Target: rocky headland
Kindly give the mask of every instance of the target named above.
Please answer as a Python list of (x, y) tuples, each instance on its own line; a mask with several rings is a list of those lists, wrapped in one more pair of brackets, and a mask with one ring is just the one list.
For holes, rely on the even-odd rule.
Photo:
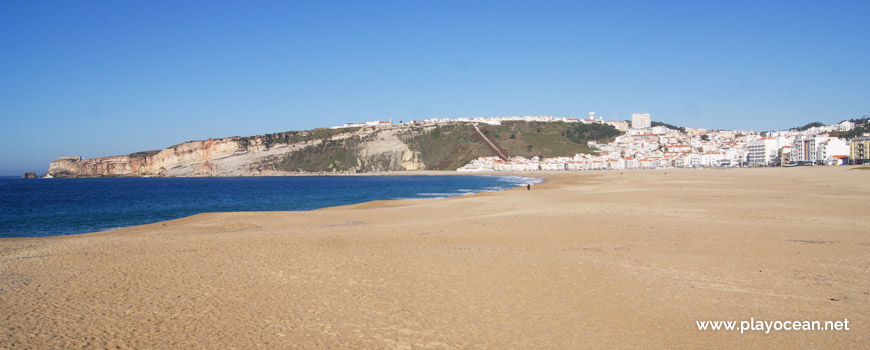
[(530, 156), (570, 155), (591, 150), (584, 142), (572, 142), (565, 137), (565, 132), (570, 126), (565, 123), (537, 123), (517, 122), (494, 126), (490, 125), (478, 127), (465, 123), (439, 123), (397, 124), (368, 127), (321, 129), (285, 132), (246, 137), (232, 137), (186, 142), (160, 150), (139, 152), (126, 155), (92, 158), (72, 157), (66, 156), (50, 163), (48, 174), (54, 177), (172, 176), (262, 176), (304, 174), (342, 174), (376, 172), (429, 170), (453, 170), (478, 157), (504, 154)]

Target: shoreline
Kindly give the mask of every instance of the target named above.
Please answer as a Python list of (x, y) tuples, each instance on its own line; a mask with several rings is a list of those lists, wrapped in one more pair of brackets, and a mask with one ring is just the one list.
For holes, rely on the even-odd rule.
[[(61, 234), (46, 236), (14, 237), (0, 237), (0, 240), (11, 239), (46, 238), (62, 237), (76, 235), (83, 235), (106, 232), (146, 225), (181, 219), (201, 214), (218, 213), (259, 212), (285, 212), (310, 211), (373, 202), (390, 201), (412, 199), (442, 199), (474, 195), (479, 193), (505, 191), (515, 187), (511, 187), (498, 190), (491, 190), (483, 188), (473, 192), (463, 193), (451, 196), (437, 197), (404, 198), (386, 199), (378, 199), (356, 203), (337, 205), (301, 210), (272, 210), (264, 211), (249, 210), (214, 212), (204, 212), (182, 217), (129, 226), (124, 226), (109, 228), (102, 230), (68, 234)], [(535, 177), (505, 174), (467, 174), (454, 172), (428, 171), (409, 171), (407, 172), (395, 172), (356, 174), (308, 175), (303, 175), (302, 177), (326, 176), (430, 176), (470, 176), (517, 177), (531, 180), (531, 185), (536, 185), (547, 181), (540, 177)], [(280, 176), (245, 176), (223, 177), (156, 177), (161, 179), (172, 178), (254, 178), (285, 177), (299, 177), (301, 176), (293, 175)], [(73, 178), (71, 179), (122, 178), (149, 178), (147, 177), (125, 176), (117, 176), (113, 177), (95, 177)], [(516, 187), (521, 187), (525, 185), (517, 185)]]
[[(750, 168), (667, 168), (645, 169), (627, 169), (623, 170), (611, 169), (606, 169), (583, 171), (506, 171), (463, 172), (440, 170), (379, 172), (352, 174), (324, 174), (290, 175), (219, 176), (152, 177), (156, 178), (242, 178), (278, 177), (341, 176), (437, 176), (441, 175), (450, 176), (515, 176), (542, 180), (541, 182), (532, 184), (536, 189), (550, 181), (547, 176), (560, 175), (591, 175), (603, 173), (625, 173), (666, 171), (705, 171), (728, 170), (733, 171), (751, 169), (757, 170), (790, 169), (785, 167), (752, 167)], [(520, 189), (524, 186), (521, 186), (499, 190), (474, 192), (455, 196), (445, 197), (408, 198), (374, 200), (357, 203), (324, 207), (304, 210), (280, 211), (245, 211), (205, 212), (178, 218), (137, 225), (112, 228), (104, 230), (79, 233), (47, 236), (17, 237), (0, 237), (0, 243), (5, 240), (53, 239), (73, 236), (92, 235), (110, 233), (121, 230), (170, 222), (194, 217), (205, 214), (260, 213), (289, 212), (305, 212), (335, 209), (347, 207), (390, 207), (401, 206), (401, 204), (389, 205), (393, 202), (423, 200), (447, 200)], [(807, 167), (801, 167), (797, 169), (815, 169), (838, 168), (852, 170), (865, 170), (870, 168), (864, 165), (846, 165), (834, 167), (829, 166)], [(150, 178), (139, 176), (110, 176), (108, 177), (86, 177), (64, 178), (58, 179), (133, 178)]]
[[(0, 313), (9, 332), (0, 335), (0, 343), (23, 347), (122, 347), (145, 348), (214, 347), (327, 348), (511, 348), (714, 347), (757, 348), (815, 346), (830, 348), (860, 348), (870, 326), (870, 245), (866, 173), (844, 168), (748, 169), (728, 172), (675, 169), (664, 172), (639, 171), (519, 173), (548, 180), (529, 191), (519, 188), (446, 198), (376, 201), (297, 212), (247, 212), (207, 213), (169, 221), (80, 235), (0, 240)], [(751, 332), (698, 331), (694, 321), (711, 320), (850, 320), (851, 331)]]
[[(562, 170), (504, 171), (471, 171), (463, 172), (452, 170), (416, 170), (358, 173), (293, 173), (273, 175), (192, 176), (154, 176), (144, 175), (90, 176), (60, 177), (54, 177), (46, 179), (90, 179), (137, 178), (255, 178), (284, 177), (304, 177), (321, 176), (328, 177), (335, 176), (339, 177), (350, 176), (433, 176), (441, 175), (448, 176), (487, 175), (497, 176), (507, 174), (518, 176), (535, 173), (544, 174), (561, 174), (566, 173), (575, 174), (611, 172), (665, 171), (672, 170), (735, 170), (758, 169), (770, 169), (793, 168), (789, 167), (776, 166), (772, 167), (710, 167), (688, 168), (643, 168), (621, 169), (573, 170)], [(855, 165), (823, 166), (801, 166), (800, 169), (817, 168), (831, 168), (870, 169), (866, 164), (853, 164)], [(20, 178), (20, 175), (4, 175), (0, 178)]]

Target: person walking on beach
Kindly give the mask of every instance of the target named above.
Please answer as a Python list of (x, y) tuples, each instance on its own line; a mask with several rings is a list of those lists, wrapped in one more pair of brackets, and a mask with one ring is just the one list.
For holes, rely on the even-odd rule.
[(527, 184), (527, 190), (530, 190), (530, 184)]

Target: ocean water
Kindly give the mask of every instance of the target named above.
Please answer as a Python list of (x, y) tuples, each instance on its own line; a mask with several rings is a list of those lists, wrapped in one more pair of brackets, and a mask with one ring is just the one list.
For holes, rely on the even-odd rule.
[(486, 191), (494, 191), (541, 182), (541, 179), (512, 176), (445, 176), (322, 176), (276, 177), (198, 178), (102, 178), (80, 179), (27, 179), (0, 177), (0, 237), (30, 237), (75, 234), (150, 223), (183, 217), (206, 212), (308, 210), (332, 206), (352, 204), (375, 200), (447, 197)]

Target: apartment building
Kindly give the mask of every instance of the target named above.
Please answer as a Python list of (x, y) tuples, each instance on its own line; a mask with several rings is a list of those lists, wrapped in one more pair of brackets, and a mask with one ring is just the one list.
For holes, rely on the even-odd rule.
[(866, 164), (870, 163), (870, 136), (860, 136), (852, 139), (849, 146), (850, 150), (849, 154), (851, 159), (854, 164)]

